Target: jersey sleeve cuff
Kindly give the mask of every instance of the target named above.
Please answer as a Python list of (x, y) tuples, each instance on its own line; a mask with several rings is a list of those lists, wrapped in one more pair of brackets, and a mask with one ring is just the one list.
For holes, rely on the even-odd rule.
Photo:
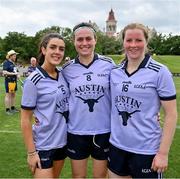
[(174, 96), (164, 97), (160, 97), (160, 100), (164, 101), (168, 101), (176, 99), (176, 95), (172, 95)]
[(29, 106), (25, 106), (21, 105), (21, 108), (27, 110), (34, 110), (35, 108), (35, 106), (31, 106), (31, 107)]

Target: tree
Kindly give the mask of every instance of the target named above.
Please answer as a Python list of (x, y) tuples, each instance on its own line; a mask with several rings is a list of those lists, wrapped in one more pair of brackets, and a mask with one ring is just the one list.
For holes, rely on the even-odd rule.
[(166, 51), (169, 52), (166, 54), (180, 55), (180, 36), (176, 35), (177, 36), (172, 36), (170, 33), (165, 42)]
[(110, 37), (101, 32), (98, 32), (97, 35), (97, 39), (96, 52), (97, 52), (104, 55), (116, 54), (120, 54), (121, 52), (122, 47), (122, 43), (120, 39), (121, 38)]
[[(36, 36), (28, 36), (24, 33), (12, 32), (7, 33), (7, 35), (4, 39), (0, 38), (0, 58), (1, 62), (5, 59), (6, 55), (6, 54), (9, 50), (13, 49), (19, 53), (18, 57), (18, 61), (21, 63), (29, 63), (29, 60), (31, 56), (37, 57), (38, 55), (38, 48), (41, 38), (46, 34), (50, 32), (56, 32), (61, 34), (65, 41), (66, 47), (65, 53), (65, 57), (67, 56), (73, 59), (76, 55), (76, 51), (73, 44), (73, 34), (71, 29), (66, 27), (67, 28), (56, 26), (52, 26), (39, 31), (34, 35)], [(161, 55), (180, 55), (180, 36), (176, 35), (176, 36), (171, 35), (173, 34), (165, 35), (164, 35), (160, 33), (158, 34), (154, 29), (151, 34), (152, 36), (149, 43), (150, 52), (155, 53)], [(123, 42), (119, 38), (105, 36), (107, 35), (98, 29), (97, 32), (97, 40), (96, 49), (95, 49), (97, 53), (105, 55), (117, 54), (121, 54), (122, 52), (122, 44)]]
[(161, 33), (159, 34), (155, 34), (150, 40), (149, 45), (150, 51), (151, 53), (155, 53), (161, 55), (180, 55), (180, 36), (176, 35), (177, 36), (172, 36), (172, 34), (166, 35), (162, 35)]
[(63, 38), (64, 38), (66, 46), (65, 55), (65, 56), (74, 57), (76, 53), (75, 52), (74, 46), (73, 45), (72, 36), (72, 32), (70, 28), (64, 28), (56, 26), (51, 26), (53, 27), (44, 28), (46, 29), (41, 30), (35, 34), (34, 41), (35, 45), (36, 43), (37, 48), (36, 52), (38, 55), (38, 46), (40, 42), (42, 37), (46, 34), (51, 32), (55, 32), (60, 33)]
[(31, 49), (29, 46), (30, 41), (30, 37), (28, 37), (23, 33), (13, 32), (9, 32), (5, 38), (4, 37), (3, 44), (3, 51), (5, 52), (4, 57), (5, 59), (5, 55), (7, 52), (8, 51), (12, 49), (16, 51), (20, 54), (18, 57), (20, 60), (20, 61), (24, 61), (23, 60), (28, 58), (28, 54), (27, 51)]

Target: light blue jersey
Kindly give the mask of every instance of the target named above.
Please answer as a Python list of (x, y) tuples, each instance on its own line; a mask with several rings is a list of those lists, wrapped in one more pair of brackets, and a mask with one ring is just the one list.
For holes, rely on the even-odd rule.
[(36, 121), (33, 127), (33, 134), (35, 145), (37, 150), (48, 150), (56, 148), (60, 148), (66, 145), (66, 136), (67, 132), (66, 115), (68, 111), (68, 101), (69, 93), (68, 89), (67, 84), (62, 75), (61, 71), (57, 71), (58, 73), (58, 78), (56, 79), (51, 78), (41, 67), (37, 67), (35, 71), (31, 73), (29, 77), (25, 80), (24, 84), (22, 100), (21, 105), (22, 109), (33, 110)]
[(110, 107), (111, 109), (110, 100), (110, 74), (111, 70), (115, 65), (112, 59), (102, 56), (95, 54), (92, 63), (87, 66), (80, 63), (78, 58), (74, 59), (64, 66), (62, 71), (64, 76), (68, 83), (70, 89), (69, 110), (69, 115), (68, 132), (75, 134), (82, 135), (93, 135), (106, 133), (110, 132)]
[(176, 98), (176, 94), (175, 87), (173, 82), (172, 75), (166, 67), (152, 59), (148, 54), (140, 65), (137, 71), (129, 75), (126, 70), (127, 65), (127, 61), (123, 62), (121, 66), (117, 68), (112, 70), (111, 77), (112, 110), (111, 115), (111, 132), (110, 143), (111, 143), (118, 148), (131, 152), (143, 154), (155, 154), (159, 148), (162, 131), (157, 116), (160, 109), (160, 100), (172, 100)]

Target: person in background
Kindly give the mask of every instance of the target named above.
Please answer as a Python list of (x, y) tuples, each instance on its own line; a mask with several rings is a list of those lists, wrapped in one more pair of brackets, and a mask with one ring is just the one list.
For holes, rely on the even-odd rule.
[(71, 60), (70, 57), (67, 56), (65, 59), (65, 62), (67, 62)]
[[(25, 81), (23, 91), (21, 106), (21, 126), (24, 140), (27, 150), (27, 159), (29, 167), (31, 171), (35, 178), (58, 178), (61, 172), (66, 156), (67, 130), (67, 122), (69, 89), (61, 71), (60, 71), (55, 67), (60, 64), (64, 56), (65, 48), (65, 43), (62, 37), (57, 33), (49, 33), (43, 37), (40, 44), (39, 53), (39, 64), (42, 66), (37, 66), (36, 70), (29, 75)], [(32, 118), (34, 114), (35, 122), (32, 126)]]
[(72, 172), (72, 178), (83, 178), (87, 177), (87, 165), (89, 156), (91, 156), (93, 160), (93, 178), (105, 178), (107, 175), (107, 160), (109, 148), (110, 124), (110, 110), (111, 106), (110, 101), (110, 84), (109, 79), (111, 70), (115, 65), (112, 59), (95, 53), (95, 47), (97, 39), (95, 29), (91, 24), (82, 22), (73, 28), (73, 36), (75, 48), (78, 54), (76, 58), (66, 63), (63, 67), (63, 74), (68, 83), (70, 89), (69, 110), (68, 135), (67, 138), (67, 153), (71, 160)]
[[(109, 174), (109, 178), (125, 178), (129, 177), (136, 178), (162, 178), (162, 174), (168, 168), (168, 155), (175, 131), (177, 119), (176, 96), (176, 91), (171, 72), (162, 64), (154, 60), (147, 52), (148, 41), (149, 39), (147, 26), (137, 23), (133, 23), (126, 26), (122, 31), (123, 45), (126, 57), (122, 64), (112, 70), (110, 79), (111, 85), (111, 99), (112, 103), (111, 118), (111, 125), (110, 148), (108, 162)], [(157, 120), (158, 113), (162, 105), (164, 112), (164, 124), (162, 130), (159, 120)]]
[(15, 107), (15, 100), (17, 88), (17, 79), (21, 76), (18, 73), (18, 72), (17, 68), (15, 64), (17, 55), (18, 53), (13, 50), (11, 50), (7, 53), (6, 58), (6, 59), (3, 64), (3, 74), (5, 78), (5, 89), (6, 93), (5, 96), (5, 100), (6, 114), (9, 115), (13, 115), (11, 114), (15, 113), (20, 111)]
[(31, 65), (29, 66), (27, 71), (28, 75), (28, 76), (34, 71), (35, 71), (37, 64), (37, 59), (35, 57), (31, 57), (30, 62)]

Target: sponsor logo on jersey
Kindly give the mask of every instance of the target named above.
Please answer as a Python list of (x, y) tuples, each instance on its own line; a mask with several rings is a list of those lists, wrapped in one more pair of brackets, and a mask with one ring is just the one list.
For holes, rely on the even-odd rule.
[(49, 157), (47, 158), (42, 158), (39, 160), (44, 161), (49, 161), (50, 160)]
[(137, 84), (133, 86), (135, 87), (134, 88), (146, 89), (146, 84)]
[(68, 148), (67, 150), (72, 153), (76, 153), (76, 151), (72, 149), (70, 149)]
[(121, 83), (126, 84), (132, 84), (132, 82), (130, 81), (124, 81)]
[(109, 74), (97, 74), (98, 77), (105, 77), (109, 76)]
[(88, 73), (83, 73), (83, 75), (90, 75), (94, 73), (92, 72), (86, 72)]
[(107, 152), (109, 152), (109, 148), (105, 148), (104, 150), (105, 154)]
[(142, 173), (151, 173), (152, 172), (151, 169), (142, 169)]

